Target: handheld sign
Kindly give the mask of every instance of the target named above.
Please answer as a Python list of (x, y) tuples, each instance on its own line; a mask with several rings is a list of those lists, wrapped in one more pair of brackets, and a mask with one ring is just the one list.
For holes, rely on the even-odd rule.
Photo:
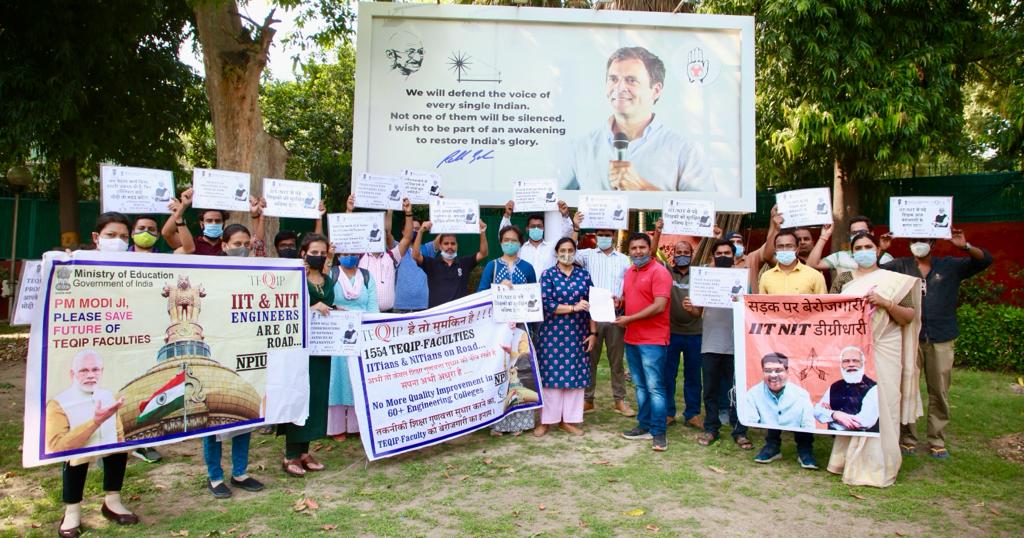
[(777, 210), (784, 217), (784, 224), (786, 228), (829, 224), (833, 222), (831, 206), (831, 196), (828, 188), (811, 188), (783, 192), (776, 195)]
[(514, 285), (511, 289), (504, 285), (495, 283), (491, 285), (493, 296), (494, 318), (495, 322), (509, 322), (522, 323), (543, 321), (543, 314), (540, 283)]
[(558, 200), (555, 179), (523, 179), (514, 181), (513, 188), (513, 199), (515, 212), (535, 212), (556, 211), (558, 207)]
[(42, 262), (38, 260), (32, 260), (22, 262), (22, 271), (17, 294), (15, 311), (10, 325), (31, 325), (34, 309), (38, 303), (39, 292), (42, 284)]
[(438, 234), (444, 233), (465, 234), (480, 234), (479, 221), (479, 204), (476, 200), (439, 198), (431, 200), (429, 210), (432, 224), (431, 233)]
[(402, 200), (405, 196), (402, 186), (402, 181), (399, 177), (362, 173), (353, 186), (353, 192), (355, 196), (355, 206), (364, 208), (402, 210)]
[(386, 234), (384, 227), (384, 212), (363, 212), (361, 213), (344, 213), (328, 214), (328, 235), (337, 253), (370, 253), (383, 252), (385, 248)]
[(100, 169), (102, 212), (114, 211), (126, 214), (171, 214), (168, 204), (175, 193), (172, 171), (142, 168), (102, 165)]
[(246, 173), (222, 170), (195, 168), (193, 175), (193, 207), (200, 209), (216, 209), (232, 211), (250, 211), (250, 174)]
[(579, 199), (578, 210), (584, 214), (580, 227), (591, 229), (608, 229), (623, 230), (628, 229), (628, 218), (629, 210), (628, 197), (624, 195), (598, 195), (580, 194)]
[(734, 298), (742, 296), (746, 293), (749, 274), (747, 269), (700, 267), (692, 267), (691, 272), (689, 297), (691, 302), (694, 306), (722, 308), (733, 308)]
[(362, 312), (346, 310), (332, 310), (325, 316), (314, 310), (310, 309), (309, 314), (309, 336), (308, 347), (310, 355), (355, 356), (359, 354), (360, 340), (360, 328), (362, 320)]
[(314, 219), (320, 218), (319, 208), (322, 186), (318, 183), (268, 178), (263, 179), (263, 196), (267, 202), (263, 212), (265, 216), (291, 218)]
[(411, 170), (403, 170), (402, 175), (403, 187), (405, 195), (412, 204), (429, 204), (430, 200), (441, 196), (442, 179), (440, 175), (432, 172), (422, 172)]
[(616, 317), (612, 292), (608, 289), (596, 287), (590, 287), (589, 292), (589, 312), (592, 319), (596, 322), (613, 322)]
[(669, 198), (664, 201), (662, 216), (664, 223), (662, 233), (703, 237), (713, 237), (716, 218), (714, 202), (705, 200)]
[(894, 237), (911, 238), (932, 238), (951, 239), (953, 197), (890, 197), (890, 231)]

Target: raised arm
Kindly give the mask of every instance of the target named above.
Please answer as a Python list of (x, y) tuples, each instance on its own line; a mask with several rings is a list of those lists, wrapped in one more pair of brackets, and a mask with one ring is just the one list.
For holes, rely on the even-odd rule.
[(326, 204), (322, 199), (318, 205), (319, 217), (315, 221), (313, 233), (319, 234), (323, 235), (323, 219), (327, 212)]
[(482, 219), (479, 220), (480, 232), (480, 247), (478, 252), (476, 255), (476, 261), (479, 262), (487, 258), (489, 250), (486, 234), (487, 225)]
[(823, 225), (818, 239), (814, 247), (808, 257), (806, 265), (819, 270), (827, 270), (831, 269), (828, 263), (823, 260), (823, 250), (826, 243), (832, 236), (833, 227), (832, 223)]
[(422, 239), (430, 230), (432, 226), (432, 221), (426, 221), (421, 224), (420, 232), (417, 234), (412, 246), (412, 251), (411, 255), (413, 259), (418, 265), (422, 265), (424, 258), (421, 251), (422, 243)]
[(161, 234), (172, 250), (176, 249), (182, 246), (178, 236), (179, 229), (183, 228), (187, 230), (187, 226), (178, 226), (178, 223), (184, 223), (184, 216), (187, 210), (191, 206), (192, 189), (190, 188), (182, 192), (180, 201), (173, 197), (167, 206), (172, 212), (171, 216), (165, 222), (161, 230)]
[(412, 206), (408, 198), (404, 198), (403, 201), (404, 225), (402, 238), (398, 245), (399, 253), (397, 257), (399, 260), (403, 258), (412, 241), (413, 219)]

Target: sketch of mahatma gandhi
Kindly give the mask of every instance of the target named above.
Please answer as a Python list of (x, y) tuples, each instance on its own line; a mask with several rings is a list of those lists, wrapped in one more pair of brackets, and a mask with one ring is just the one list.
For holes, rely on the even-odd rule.
[(422, 64), (424, 56), (424, 51), (423, 46), (419, 38), (410, 32), (404, 31), (393, 34), (389, 41), (388, 46), (385, 52), (388, 58), (392, 63), (391, 68), (399, 72), (406, 77), (418, 71)]

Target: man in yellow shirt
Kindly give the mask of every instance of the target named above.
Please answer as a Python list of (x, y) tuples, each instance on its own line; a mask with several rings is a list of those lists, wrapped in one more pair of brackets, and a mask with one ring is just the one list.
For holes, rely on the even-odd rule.
[[(802, 263), (797, 257), (797, 236), (791, 228), (779, 232), (774, 239), (776, 266), (764, 272), (759, 279), (759, 292), (765, 294), (791, 295), (808, 294), (826, 294), (825, 281), (821, 272)], [(802, 468), (816, 470), (818, 466), (813, 454), (813, 434), (804, 432), (793, 432), (797, 446), (798, 460)], [(766, 430), (765, 445), (755, 458), (755, 462), (766, 464), (781, 458), (781, 430)]]

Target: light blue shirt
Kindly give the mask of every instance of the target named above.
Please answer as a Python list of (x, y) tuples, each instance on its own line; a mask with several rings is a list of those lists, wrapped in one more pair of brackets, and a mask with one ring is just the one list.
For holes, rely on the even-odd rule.
[[(704, 162), (703, 151), (699, 145), (685, 140), (681, 134), (666, 127), (655, 115), (640, 137), (630, 141), (622, 160), (630, 161), (640, 177), (661, 191), (685, 191), (714, 192), (716, 188), (712, 177)], [(560, 188), (570, 190), (611, 190), (608, 174), (611, 160), (618, 160), (618, 152), (613, 145), (613, 134), (610, 119), (605, 125), (574, 142), (567, 169), (567, 176), (562, 178)]]
[(746, 395), (747, 404), (740, 421), (750, 426), (756, 424), (786, 428), (815, 429), (815, 424), (812, 405), (809, 394), (806, 390), (792, 382), (787, 382), (781, 393), (777, 396), (768, 389), (763, 381), (750, 388)]

